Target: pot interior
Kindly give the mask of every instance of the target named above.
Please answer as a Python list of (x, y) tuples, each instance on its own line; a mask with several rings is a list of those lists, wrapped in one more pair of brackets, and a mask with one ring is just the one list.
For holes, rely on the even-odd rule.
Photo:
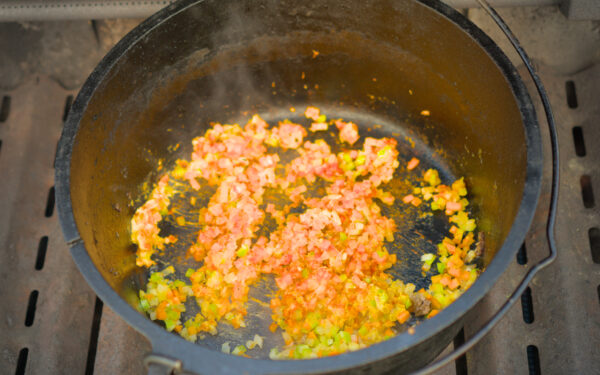
[[(391, 136), (398, 140), (401, 163), (416, 155), (424, 164), (437, 168), (447, 181), (464, 175), (479, 230), (485, 233), (485, 252), (481, 264), (490, 264), (512, 227), (521, 202), (526, 179), (527, 151), (525, 127), (517, 102), (506, 77), (487, 53), (461, 28), (423, 4), (411, 1), (336, 1), (322, 0), (313, 2), (271, 1), (205, 1), (196, 3), (140, 36), (132, 46), (121, 44), (111, 54), (119, 57), (103, 76), (90, 77), (99, 81), (84, 111), (70, 115), (80, 120), (71, 158), (70, 185), (74, 218), (90, 257), (108, 283), (134, 307), (146, 276), (135, 264), (135, 248), (130, 239), (130, 219), (144, 199), (147, 185), (158, 181), (157, 163), (170, 167), (177, 158), (189, 157), (192, 137), (202, 135), (212, 122), (243, 124), (256, 112), (272, 125), (285, 118), (299, 119), (307, 104), (317, 106), (330, 118), (340, 117), (359, 123), (361, 135)], [(391, 248), (402, 261), (391, 271), (403, 280), (426, 288), (427, 282), (420, 274), (420, 253), (436, 252), (435, 246), (444, 236), (442, 217), (420, 220), (399, 208), (389, 212), (399, 227)], [(248, 325), (256, 332), (268, 333), (269, 311), (256, 306)], [(236, 333), (224, 330), (224, 336), (199, 343), (215, 348)], [(388, 186), (399, 198), (407, 193), (401, 183)], [(419, 115), (426, 108), (431, 116)]]

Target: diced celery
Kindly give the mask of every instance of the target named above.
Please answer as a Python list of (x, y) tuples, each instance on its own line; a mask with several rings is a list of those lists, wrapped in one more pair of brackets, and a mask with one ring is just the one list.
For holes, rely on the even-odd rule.
[(166, 314), (167, 315), (167, 319), (170, 320), (177, 321), (179, 318), (179, 313), (176, 311), (169, 309)]
[(178, 321), (174, 320), (167, 319), (166, 321), (165, 319), (165, 326), (168, 331), (172, 331), (175, 327)]
[(238, 355), (244, 354), (246, 351), (247, 350), (245, 346), (241, 345), (239, 345), (234, 348), (234, 349), (231, 353), (231, 354)]
[(269, 358), (272, 359), (278, 359), (280, 354), (277, 348), (272, 348), (269, 353)]
[(150, 305), (148, 301), (146, 299), (142, 299), (140, 300), (140, 304), (141, 308), (145, 311), (148, 311), (150, 309)]
[(431, 290), (435, 293), (442, 293), (443, 291), (443, 285), (439, 284), (440, 283), (436, 283), (431, 285)]
[(247, 255), (249, 248), (244, 244), (237, 250), (236, 255), (239, 257), (245, 257), (243, 256)]
[(447, 266), (443, 263), (439, 262), (437, 264), (437, 269), (439, 274), (442, 274), (444, 271), (446, 267)]
[(221, 347), (221, 351), (224, 353), (229, 354), (231, 350), (230, 347), (230, 343), (228, 342), (224, 342)]
[(358, 330), (359, 335), (364, 336), (366, 336), (369, 331), (368, 327), (364, 325)]
[(366, 162), (366, 158), (365, 155), (362, 154), (358, 156), (355, 161), (355, 164), (359, 166), (364, 164)]
[(464, 226), (464, 230), (470, 232), (475, 230), (476, 228), (476, 224), (474, 219), (470, 219), (468, 220), (467, 220)]
[(346, 331), (340, 331), (339, 333), (344, 341), (347, 343), (349, 343), (351, 340), (351, 334)]
[(172, 173), (173, 177), (178, 178), (183, 178), (186, 171), (186, 169), (178, 165), (173, 171)]
[(426, 253), (421, 256), (421, 261), (425, 263), (430, 266), (431, 266), (436, 257), (435, 255), (430, 253)]
[(436, 186), (440, 184), (441, 182), (438, 171), (434, 169), (429, 169), (425, 172), (424, 177), (424, 179), (428, 184), (432, 186)]
[(159, 272), (156, 272), (152, 273), (149, 279), (150, 282), (157, 283), (163, 280), (163, 275)]
[(439, 243), (437, 246), (438, 250), (438, 254), (441, 256), (446, 256), (448, 255), (448, 251), (444, 243)]

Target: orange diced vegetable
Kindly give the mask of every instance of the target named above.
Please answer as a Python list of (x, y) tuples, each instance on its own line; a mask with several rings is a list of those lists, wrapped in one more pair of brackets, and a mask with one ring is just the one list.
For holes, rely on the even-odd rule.
[(416, 168), (419, 164), (420, 162), (418, 158), (413, 157), (407, 164), (407, 170), (412, 170)]

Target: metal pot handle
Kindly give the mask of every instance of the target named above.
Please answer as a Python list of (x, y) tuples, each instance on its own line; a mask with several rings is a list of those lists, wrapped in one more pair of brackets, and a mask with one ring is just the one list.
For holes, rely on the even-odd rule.
[(148, 371), (148, 375), (177, 375), (182, 374), (182, 362), (179, 360), (168, 358), (162, 355), (150, 354), (144, 358), (143, 362)]
[(510, 297), (494, 315), (484, 324), (480, 330), (461, 345), (450, 353), (421, 369), (410, 375), (421, 375), (430, 374), (439, 369), (463, 355), (482, 339), (504, 316), (520, 297), (528, 285), (536, 274), (555, 260), (557, 254), (554, 236), (554, 230), (557, 207), (559, 176), (559, 154), (555, 123), (550, 104), (544, 87), (529, 58), (508, 26), (493, 8), (484, 0), (476, 0), (479, 4), (495, 22), (509, 40), (524, 63), (535, 85), (543, 106), (549, 130), (551, 144), (552, 164), (552, 170), (550, 204), (546, 228), (546, 235), (550, 254), (530, 269)]

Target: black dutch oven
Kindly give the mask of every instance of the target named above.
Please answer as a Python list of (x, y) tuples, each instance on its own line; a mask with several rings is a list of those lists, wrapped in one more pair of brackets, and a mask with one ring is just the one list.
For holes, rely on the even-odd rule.
[[(542, 158), (538, 124), (530, 98), (514, 67), (491, 39), (458, 12), (435, 0), (379, 1), (318, 0), (309, 2), (254, 0), (183, 0), (169, 6), (139, 25), (111, 50), (89, 77), (73, 104), (60, 141), (56, 166), (57, 201), (63, 232), (79, 269), (102, 300), (151, 341), (156, 362), (171, 358), (187, 372), (202, 374), (238, 374), (363, 373), (410, 372), (431, 361), (446, 347), (464, 323), (465, 314), (487, 293), (514, 258), (532, 220), (540, 189)], [(485, 234), (484, 273), (458, 300), (431, 319), (420, 322), (412, 334), (406, 332), (362, 350), (320, 359), (275, 361), (264, 358), (247, 358), (220, 353), (218, 335), (193, 344), (167, 331), (136, 310), (138, 290), (143, 287), (144, 273), (135, 266), (135, 246), (130, 242), (129, 223), (139, 201), (142, 184), (156, 180), (159, 159), (167, 165), (183, 154), (192, 137), (203, 134), (210, 121), (233, 122), (258, 111), (275, 120), (292, 105), (300, 107), (316, 104), (332, 114), (366, 125), (383, 124), (381, 132), (397, 136), (401, 145), (407, 143), (403, 137), (410, 136), (418, 144), (412, 152), (450, 176), (465, 176), (480, 231)], [(399, 246), (393, 248), (405, 265), (418, 268), (418, 261), (406, 255), (405, 235), (398, 233)], [(436, 233), (426, 237), (422, 246), (432, 246)], [(167, 146), (181, 143), (179, 154)], [(406, 268), (397, 270), (402, 278), (411, 272)], [(423, 108), (432, 113), (427, 117), (418, 115)], [(415, 272), (416, 284), (426, 282)]]

